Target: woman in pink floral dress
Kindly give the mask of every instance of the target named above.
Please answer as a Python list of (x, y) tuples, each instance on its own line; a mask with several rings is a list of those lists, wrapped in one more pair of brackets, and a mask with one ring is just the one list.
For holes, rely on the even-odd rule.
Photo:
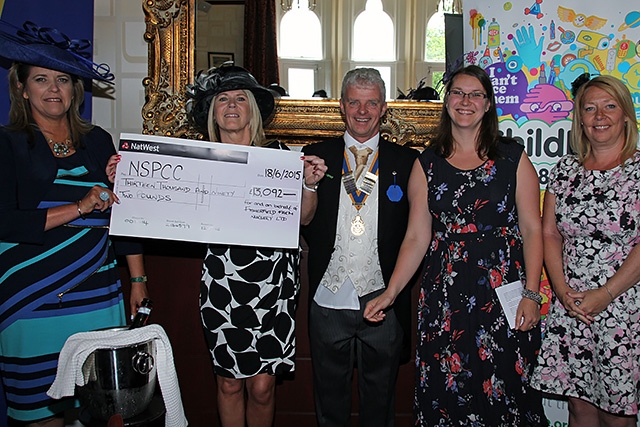
[(637, 244), (640, 240), (640, 154), (637, 150), (638, 130), (633, 101), (628, 90), (622, 82), (610, 76), (599, 76), (583, 84), (576, 92), (571, 144), (574, 153), (561, 159), (551, 173), (544, 204), (543, 222), (545, 265), (555, 293), (555, 298), (550, 308), (546, 332), (533, 381), (534, 387), (546, 392), (569, 397), (569, 426), (636, 426), (640, 385), (640, 249)]

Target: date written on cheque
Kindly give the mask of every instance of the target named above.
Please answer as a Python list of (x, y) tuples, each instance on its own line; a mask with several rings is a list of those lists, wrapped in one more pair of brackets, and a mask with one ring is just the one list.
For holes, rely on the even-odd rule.
[(301, 176), (301, 170), (294, 170), (271, 168), (264, 168), (264, 177), (273, 179), (278, 180), (300, 180)]

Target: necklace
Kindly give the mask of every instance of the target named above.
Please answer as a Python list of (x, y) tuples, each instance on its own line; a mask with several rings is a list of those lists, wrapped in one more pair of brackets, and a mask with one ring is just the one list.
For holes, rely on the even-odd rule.
[(72, 145), (72, 141), (68, 138), (63, 142), (55, 142), (49, 137), (48, 142), (51, 147), (54, 154), (58, 157), (62, 157), (66, 156), (70, 153)]

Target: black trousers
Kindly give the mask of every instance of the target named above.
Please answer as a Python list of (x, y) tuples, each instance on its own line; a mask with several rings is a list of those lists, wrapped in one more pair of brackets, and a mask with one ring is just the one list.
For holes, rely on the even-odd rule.
[(345, 427), (351, 425), (352, 382), (354, 367), (357, 365), (359, 402), (359, 427), (389, 427), (395, 424), (395, 387), (398, 374), (400, 353), (403, 333), (393, 311), (388, 312), (387, 316), (383, 322), (376, 324), (364, 321), (363, 314), (366, 302), (383, 293), (378, 291), (360, 298), (360, 310), (338, 310), (321, 307), (314, 302), (311, 303), (309, 318), (309, 329), (314, 385), (314, 397), (318, 427)]

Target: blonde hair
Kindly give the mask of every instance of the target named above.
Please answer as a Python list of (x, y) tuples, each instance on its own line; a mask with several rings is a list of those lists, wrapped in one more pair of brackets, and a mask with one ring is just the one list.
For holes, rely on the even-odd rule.
[[(251, 117), (249, 125), (250, 129), (251, 138), (250, 145), (261, 146), (266, 145), (266, 141), (261, 114), (254, 96), (250, 90), (239, 89), (246, 95), (249, 104)], [(215, 137), (215, 141), (220, 141), (221, 137), (220, 136), (219, 127), (215, 120), (215, 115), (214, 110), (218, 95), (213, 97), (208, 114), (208, 134)]]
[[(34, 120), (29, 101), (22, 96), (30, 73), (33, 66), (29, 64), (16, 62), (11, 67), (8, 74), (10, 103), (9, 120), (8, 128), (28, 133), (32, 142), (34, 137), (33, 124), (37, 125)], [(82, 135), (87, 134), (94, 126), (80, 116), (80, 108), (84, 101), (84, 85), (82, 80), (76, 76), (69, 74), (73, 85), (73, 96), (71, 100), (70, 108), (67, 112), (67, 117), (69, 124), (70, 137), (73, 142), (75, 149), (79, 147)]]
[(620, 154), (620, 164), (624, 164), (626, 160), (632, 158), (637, 148), (638, 138), (638, 125), (636, 117), (635, 108), (631, 95), (626, 85), (616, 78), (608, 75), (602, 75), (594, 78), (583, 84), (578, 90), (576, 94), (574, 106), (570, 145), (582, 164), (591, 154), (591, 145), (584, 131), (582, 124), (583, 119), (582, 116), (584, 94), (588, 88), (593, 87), (599, 88), (614, 98), (614, 99), (622, 109), (625, 116), (625, 142)]

